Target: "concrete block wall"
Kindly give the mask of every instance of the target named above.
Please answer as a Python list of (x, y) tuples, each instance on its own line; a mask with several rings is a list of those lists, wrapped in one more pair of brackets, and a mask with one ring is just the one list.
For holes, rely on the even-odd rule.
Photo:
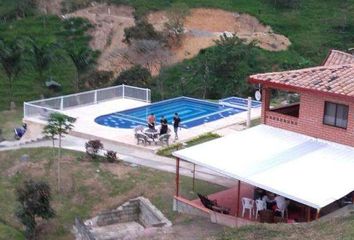
[(150, 227), (167, 227), (172, 226), (172, 223), (163, 215), (161, 211), (154, 206), (148, 199), (140, 197), (139, 200), (140, 208), (139, 221), (143, 226), (147, 228)]
[(207, 210), (203, 210), (197, 206), (192, 204), (192, 203), (183, 199), (178, 197), (174, 197), (173, 202), (173, 210), (178, 212), (183, 213), (199, 216), (209, 218), (209, 211)]
[(96, 226), (104, 226), (119, 223), (130, 222), (137, 221), (139, 218), (139, 203), (136, 201), (129, 201), (121, 206), (115, 210), (107, 212), (102, 213), (98, 215), (96, 224), (98, 225)]
[[(268, 125), (304, 134), (309, 136), (347, 145), (354, 147), (354, 103), (339, 97), (330, 97), (324, 94), (316, 94), (305, 92), (300, 92), (300, 109), (299, 116), (296, 124), (292, 124), (287, 121), (280, 121), (267, 117), (267, 112), (269, 116), (277, 113), (269, 111), (266, 106), (262, 106), (262, 122)], [(349, 106), (348, 121), (347, 128), (345, 129), (340, 128), (323, 124), (325, 101), (347, 105)], [(263, 96), (269, 97), (269, 93), (266, 93), (264, 88)], [(265, 105), (268, 101), (263, 101), (262, 104)]]

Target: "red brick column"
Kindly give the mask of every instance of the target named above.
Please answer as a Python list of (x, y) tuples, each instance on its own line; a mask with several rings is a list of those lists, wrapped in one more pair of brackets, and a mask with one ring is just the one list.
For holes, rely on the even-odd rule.
[(262, 92), (262, 109), (261, 116), (263, 125), (264, 124), (266, 124), (266, 120), (265, 116), (266, 110), (267, 112), (270, 108), (270, 95), (271, 93), (269, 88), (263, 87)]

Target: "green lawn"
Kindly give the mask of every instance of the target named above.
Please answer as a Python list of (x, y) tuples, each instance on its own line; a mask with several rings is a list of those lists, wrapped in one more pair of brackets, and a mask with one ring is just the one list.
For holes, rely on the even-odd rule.
[(172, 154), (172, 152), (176, 151), (183, 148), (189, 147), (205, 142), (215, 139), (220, 137), (220, 135), (214, 133), (208, 132), (210, 133), (206, 133), (199, 136), (186, 142), (185, 143), (184, 145), (180, 143), (170, 145), (170, 146), (158, 150), (157, 154), (163, 156), (169, 157), (173, 157)]
[(18, 109), (15, 111), (0, 111), (0, 129), (2, 130), (2, 134), (5, 139), (8, 140), (14, 140), (14, 133), (13, 128), (18, 127), (22, 125), (23, 112), (22, 109)]
[[(56, 159), (52, 154), (52, 148), (39, 148), (37, 149), (23, 149), (15, 151), (0, 152), (0, 209), (1, 213), (0, 220), (0, 239), (23, 239), (23, 228), (14, 215), (17, 204), (15, 198), (15, 188), (24, 180), (30, 177), (47, 181), (51, 185), (53, 196), (53, 205), (57, 214), (55, 218), (46, 223), (41, 224), (41, 239), (73, 239), (70, 231), (75, 217), (78, 216), (84, 219), (93, 216), (101, 211), (115, 207), (133, 197), (142, 195), (148, 198), (172, 221), (179, 215), (172, 211), (172, 200), (175, 189), (175, 175), (173, 174), (142, 167), (130, 167), (123, 164), (96, 163), (80, 160), (84, 158), (84, 154), (71, 151), (64, 151), (64, 156), (61, 164), (62, 174), (62, 191), (59, 196), (56, 192)], [(187, 177), (181, 177), (181, 192), (183, 196), (191, 199), (198, 198), (192, 190), (192, 179)], [(197, 180), (196, 185), (197, 191), (206, 194), (225, 189), (220, 186)], [(20, 164), (20, 157), (24, 154), (28, 154), (31, 162), (26, 166)]]

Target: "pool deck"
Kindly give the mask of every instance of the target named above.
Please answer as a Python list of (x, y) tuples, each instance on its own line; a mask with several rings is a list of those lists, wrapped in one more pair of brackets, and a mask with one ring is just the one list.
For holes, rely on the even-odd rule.
[[(88, 139), (99, 139), (119, 144), (134, 146), (148, 150), (155, 151), (162, 147), (154, 144), (145, 146), (141, 145), (137, 145), (134, 136), (134, 130), (132, 129), (112, 128), (98, 124), (93, 120), (99, 116), (115, 112), (142, 106), (149, 104), (141, 101), (126, 99), (114, 99), (116, 100), (107, 101), (97, 104), (78, 107), (63, 111), (61, 112), (67, 115), (76, 118), (76, 121), (74, 125), (74, 129), (71, 131), (71, 135)], [(230, 126), (242, 124), (246, 121), (247, 115), (247, 111), (245, 111), (240, 113), (214, 121), (191, 128), (187, 129), (182, 128), (179, 132), (179, 138), (178, 142), (184, 142), (205, 133), (218, 131), (225, 135), (233, 129), (227, 130)], [(253, 108), (251, 114), (251, 119), (260, 118), (261, 108)], [(34, 119), (28, 118), (27, 121), (40, 123), (45, 125), (45, 121), (38, 119)], [(174, 143), (174, 133), (171, 134), (170, 144)], [(172, 126), (168, 127), (173, 130)]]

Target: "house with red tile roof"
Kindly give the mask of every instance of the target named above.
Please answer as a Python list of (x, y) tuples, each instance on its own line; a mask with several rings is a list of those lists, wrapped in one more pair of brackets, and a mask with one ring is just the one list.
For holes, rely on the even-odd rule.
[[(248, 81), (253, 84), (258, 84), (261, 86), (263, 99), (262, 110), (262, 123), (268, 125), (300, 133), (314, 137), (339, 143), (354, 146), (354, 55), (335, 50), (331, 50), (324, 62), (321, 66), (289, 71), (275, 72), (251, 75)], [(278, 90), (295, 93), (299, 96), (299, 102), (276, 108), (270, 108), (271, 91)]]
[[(279, 209), (282, 209), (280, 222), (299, 222), (315, 220), (343, 206), (354, 203), (354, 55), (332, 49), (321, 66), (288, 71), (266, 73), (251, 75), (247, 81), (258, 86), (262, 92), (262, 124), (243, 131), (233, 133), (221, 138), (173, 152), (176, 159), (176, 192), (174, 198), (174, 210), (209, 217), (212, 222), (234, 227), (252, 223), (252, 221), (270, 222), (279, 221)], [(180, 192), (179, 175), (180, 167), (193, 166), (193, 179), (196, 173), (195, 169), (202, 171), (212, 171), (234, 182), (225, 190), (204, 196), (199, 194), (199, 199), (189, 199)], [(296, 102), (283, 104), (279, 107), (272, 107), (272, 93), (281, 91), (295, 95)], [(274, 209), (265, 204), (264, 196), (276, 202), (276, 196), (287, 201)], [(200, 193), (196, 187), (195, 192)]]

